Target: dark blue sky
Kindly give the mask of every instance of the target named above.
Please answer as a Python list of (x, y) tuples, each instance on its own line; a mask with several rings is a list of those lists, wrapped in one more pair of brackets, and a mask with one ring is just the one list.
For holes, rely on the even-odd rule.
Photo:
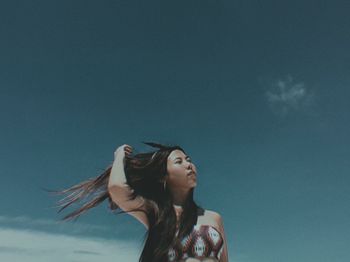
[[(60, 189), (98, 175), (113, 159), (113, 152), (121, 144), (128, 143), (138, 151), (149, 150), (140, 141), (154, 141), (181, 145), (192, 158), (198, 169), (198, 186), (195, 192), (196, 201), (204, 207), (219, 212), (223, 218), (228, 244), (230, 261), (245, 262), (269, 262), (274, 261), (297, 262), (342, 262), (350, 259), (347, 248), (350, 238), (349, 147), (350, 25), (348, 1), (117, 1), (2, 1), (0, 5), (0, 149), (2, 182), (0, 186), (0, 230), (6, 238), (0, 239), (0, 257), (16, 261), (18, 254), (31, 254), (33, 261), (41, 261), (35, 252), (50, 253), (50, 248), (22, 243), (22, 252), (12, 252), (18, 249), (16, 242), (11, 246), (8, 242), (9, 236), (23, 240), (23, 229), (31, 229), (38, 242), (63, 243), (55, 238), (58, 234), (80, 236), (82, 241), (96, 237), (123, 245), (126, 240), (140, 240), (126, 245), (138, 250), (145, 229), (134, 218), (124, 215), (116, 216), (108, 212), (106, 203), (80, 218), (75, 230), (73, 225), (58, 226), (53, 222), (60, 217), (51, 207), (56, 199), (48, 196), (40, 187)], [(94, 261), (97, 255), (102, 259), (121, 259), (112, 249), (89, 253), (97, 244), (78, 247), (85, 250), (55, 249), (56, 257), (72, 253), (75, 261)], [(46, 232), (50, 238), (41, 239), (39, 232)], [(71, 261), (72, 257), (66, 256), (64, 261)]]

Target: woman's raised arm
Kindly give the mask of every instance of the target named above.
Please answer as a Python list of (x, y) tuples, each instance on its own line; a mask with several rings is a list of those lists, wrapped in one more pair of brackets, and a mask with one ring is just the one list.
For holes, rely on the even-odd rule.
[[(134, 199), (130, 200), (130, 197), (134, 190), (127, 184), (124, 168), (124, 162), (125, 154), (131, 154), (132, 150), (132, 147), (128, 145), (121, 145), (115, 152), (115, 159), (113, 163), (108, 184), (108, 189), (111, 199), (124, 211), (133, 216), (137, 219), (148, 229), (149, 225), (148, 219), (146, 214), (147, 210), (146, 205), (146, 200), (142, 196), (138, 196)], [(137, 211), (127, 212), (135, 209), (140, 209), (144, 211)]]

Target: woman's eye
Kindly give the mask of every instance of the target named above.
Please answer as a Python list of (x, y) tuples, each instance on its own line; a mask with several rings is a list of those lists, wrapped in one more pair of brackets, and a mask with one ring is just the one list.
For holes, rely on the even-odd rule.
[[(180, 161), (176, 161), (175, 164), (178, 164), (182, 162), (181, 159)], [(187, 161), (191, 162), (191, 159), (189, 158), (187, 158)]]

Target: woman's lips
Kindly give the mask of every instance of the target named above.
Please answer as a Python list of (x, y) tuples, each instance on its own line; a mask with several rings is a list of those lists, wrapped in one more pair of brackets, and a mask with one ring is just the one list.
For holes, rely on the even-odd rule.
[(196, 177), (196, 173), (193, 171), (192, 171), (188, 173), (188, 176), (191, 176)]

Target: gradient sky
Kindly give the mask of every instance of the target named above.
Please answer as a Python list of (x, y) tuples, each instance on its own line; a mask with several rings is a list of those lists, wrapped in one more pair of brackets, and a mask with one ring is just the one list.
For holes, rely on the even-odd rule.
[(195, 191), (195, 199), (202, 207), (221, 213), (228, 242), (230, 262), (349, 262), (350, 225), (349, 158), (350, 32), (349, 1), (254, 0), (148, 1), (123, 0), (81, 1), (18, 0), (0, 2), (0, 155), (1, 161), (0, 206), (0, 261), (50, 261), (137, 261), (145, 231), (143, 225), (129, 215), (115, 215), (108, 211), (107, 201), (83, 216), (76, 222), (56, 223), (62, 217), (53, 206), (57, 198), (48, 195), (41, 187), (62, 189), (97, 175), (113, 161), (113, 153), (118, 146), (125, 143), (132, 145), (137, 152), (151, 150), (140, 141), (152, 141), (182, 145), (198, 168), (198, 185)]

